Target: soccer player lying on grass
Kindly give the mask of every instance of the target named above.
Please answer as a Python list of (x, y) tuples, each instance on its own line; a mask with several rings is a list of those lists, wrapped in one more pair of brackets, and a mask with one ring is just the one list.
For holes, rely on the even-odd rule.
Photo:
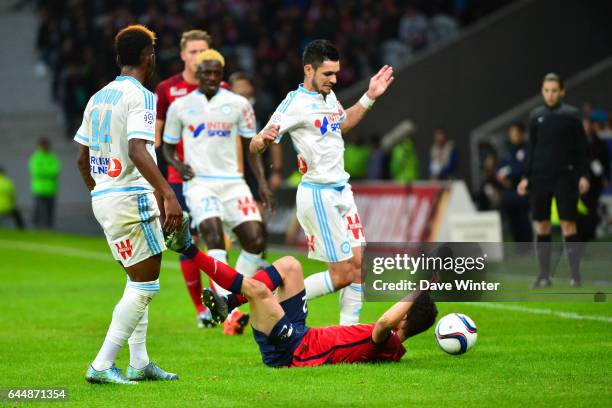
[[(375, 323), (346, 326), (310, 327), (306, 325), (307, 309), (303, 275), (301, 264), (293, 257), (287, 256), (275, 261), (270, 267), (260, 270), (251, 278), (245, 277), (229, 266), (203, 253), (192, 244), (188, 228), (189, 222), (186, 217), (182, 227), (166, 241), (167, 246), (191, 259), (212, 279), (233, 294), (225, 298), (208, 289), (203, 290), (203, 301), (210, 310), (215, 320), (222, 322), (233, 308), (249, 301), (251, 310), (251, 322), (255, 339), (259, 346), (264, 364), (273, 367), (296, 367), (329, 364), (386, 361), (399, 361), (406, 351), (403, 344), (408, 338), (426, 330), (433, 325), (438, 310), (426, 292), (413, 292), (387, 310)], [(278, 288), (275, 296), (272, 292)]]

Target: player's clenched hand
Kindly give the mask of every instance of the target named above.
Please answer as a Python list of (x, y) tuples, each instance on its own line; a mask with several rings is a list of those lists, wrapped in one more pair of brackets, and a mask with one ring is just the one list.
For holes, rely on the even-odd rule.
[(519, 183), (517, 187), (517, 192), (519, 196), (523, 196), (527, 195), (528, 181), (527, 179), (522, 179)]
[(169, 233), (175, 231), (181, 225), (183, 213), (182, 209), (175, 195), (169, 197), (164, 199), (165, 219), (163, 227), (164, 232)]
[(260, 133), (261, 140), (266, 147), (267, 147), (272, 143), (275, 141), (278, 136), (280, 128), (280, 126), (275, 124), (267, 127), (261, 132)]
[(394, 78), (393, 73), (393, 68), (388, 65), (384, 65), (370, 80), (369, 87), (367, 92), (367, 96), (372, 99), (376, 99), (382, 95), (387, 89), (389, 85), (393, 82)]
[(182, 180), (186, 181), (190, 180), (195, 176), (195, 172), (194, 172), (192, 167), (188, 165), (183, 163), (177, 170), (178, 170), (181, 176)]

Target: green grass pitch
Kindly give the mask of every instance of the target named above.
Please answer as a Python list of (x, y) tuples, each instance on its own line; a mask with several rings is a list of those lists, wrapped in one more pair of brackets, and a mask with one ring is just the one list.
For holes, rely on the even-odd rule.
[[(166, 252), (161, 277), (161, 291), (151, 304), (148, 343), (150, 357), (162, 367), (180, 375), (180, 381), (167, 383), (143, 383), (133, 386), (110, 386), (90, 385), (84, 381), (85, 370), (97, 352), (109, 324), (113, 307), (122, 294), (126, 278), (101, 237), (84, 237), (45, 233), (22, 233), (0, 229), (0, 387), (27, 387), (68, 388), (70, 406), (211, 406), (451, 406), (610, 406), (612, 399), (612, 307), (611, 303), (521, 303), (514, 310), (487, 308), (477, 304), (438, 304), (441, 316), (456, 310), (467, 314), (478, 324), (479, 335), (476, 347), (463, 356), (446, 356), (435, 344), (433, 329), (406, 342), (407, 354), (399, 364), (350, 365), (295, 369), (273, 369), (264, 367), (250, 331), (240, 337), (224, 337), (219, 329), (197, 329), (194, 312), (183, 282), (175, 254)], [(338, 318), (338, 295), (334, 294), (309, 302), (309, 325), (334, 325)], [(366, 303), (362, 313), (362, 322), (374, 321), (389, 304)], [(301, 258), (307, 274), (323, 269), (324, 265)], [(118, 366), (124, 370), (129, 360), (126, 346), (119, 355)], [(582, 319), (581, 316), (600, 316), (599, 320)], [(284, 254), (271, 251), (270, 258), (274, 259)], [(571, 319), (558, 312), (571, 312)]]

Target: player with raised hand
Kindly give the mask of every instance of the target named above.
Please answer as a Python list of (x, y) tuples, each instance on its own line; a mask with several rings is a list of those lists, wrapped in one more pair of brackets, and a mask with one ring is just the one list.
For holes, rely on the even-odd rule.
[(348, 180), (350, 176), (344, 169), (344, 142), (342, 135), (354, 128), (372, 107), (376, 99), (383, 95), (394, 79), (392, 67), (386, 65), (370, 79), (368, 90), (356, 104), (345, 111), (332, 90), (337, 80), (337, 74), (340, 69), (339, 52), (328, 40), (315, 40), (307, 45), (303, 54), (304, 82), (295, 90), (290, 92), (274, 113), (266, 127), (251, 141), (250, 148), (253, 153), (261, 153), (273, 142), (279, 143), (283, 134), (289, 133), (299, 154), (300, 166), (305, 172), (296, 195), (297, 217), (307, 237), (310, 258), (325, 261), (329, 270), (311, 275), (305, 280), (306, 296), (310, 299), (327, 294), (340, 288), (340, 324), (347, 325), (358, 323), (362, 304), (361, 269), (362, 247), (365, 243), (365, 236)]
[[(164, 154), (168, 162), (179, 170), (184, 181), (184, 193), (193, 218), (208, 248), (208, 253), (223, 263), (227, 263), (227, 254), (225, 249), (224, 226), (239, 238), (242, 249), (235, 267), (246, 276), (251, 276), (258, 270), (265, 247), (265, 236), (261, 216), (251, 193), (239, 170), (236, 147), (236, 137), (251, 138), (256, 134), (254, 111), (247, 99), (220, 87), (225, 63), (223, 56), (215, 50), (210, 49), (199, 54), (197, 73), (199, 81), (199, 89), (173, 103), (168, 111), (163, 138), (164, 144)], [(265, 179), (260, 156), (248, 153), (248, 143), (243, 143), (245, 154), (258, 181), (263, 202), (269, 208), (273, 207), (272, 195)], [(240, 311), (236, 310), (225, 323), (224, 334), (240, 334), (248, 320)], [(185, 160), (182, 164), (176, 158), (176, 144), (182, 140), (184, 145)]]
[[(226, 298), (207, 288), (203, 292), (202, 297), (215, 319), (222, 320), (236, 303), (249, 302), (254, 336), (265, 364), (272, 367), (298, 367), (345, 363), (359, 363), (383, 361), (399, 361), (406, 351), (403, 344), (407, 339), (426, 330), (434, 324), (437, 313), (437, 309), (427, 292), (415, 291), (388, 309), (375, 323), (346, 326), (310, 327), (305, 324), (308, 311), (301, 264), (291, 256), (284, 257), (258, 272), (251, 278), (242, 275), (232, 268), (201, 252), (191, 242), (187, 227), (188, 221), (167, 242), (168, 247), (194, 260), (197, 265), (220, 285), (233, 293)], [(232, 304), (228, 303), (228, 297), (234, 299)]]
[[(159, 280), (162, 252), (166, 249), (156, 197), (163, 200), (164, 217), (163, 230), (169, 233), (181, 226), (182, 210), (173, 191), (157, 168), (154, 148), (155, 136), (155, 116), (154, 95), (142, 86), (153, 72), (155, 64), (155, 34), (142, 25), (131, 25), (120, 31), (115, 38), (115, 47), (121, 74), (90, 98), (85, 110), (82, 123), (74, 139), (78, 144), (78, 167), (85, 184), (91, 192), (93, 211), (105, 234), (114, 257), (124, 268), (128, 276), (125, 290), (114, 310), (112, 320), (103, 344), (96, 357), (87, 370), (86, 380), (92, 383), (130, 384), (140, 380), (176, 380), (179, 376), (164, 371), (150, 361), (146, 348), (146, 337), (148, 322), (148, 305), (159, 290)], [(116, 356), (127, 339), (130, 351), (130, 363), (125, 377), (115, 365)]]

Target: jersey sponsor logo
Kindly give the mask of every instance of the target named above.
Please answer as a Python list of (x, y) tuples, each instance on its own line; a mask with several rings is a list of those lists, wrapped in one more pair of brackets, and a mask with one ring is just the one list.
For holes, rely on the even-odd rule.
[(184, 88), (180, 88), (172, 86), (169, 91), (170, 96), (177, 97), (183, 96), (187, 94), (188, 93), (188, 89)]
[(109, 163), (108, 172), (108, 176), (112, 178), (115, 178), (119, 176), (122, 170), (122, 166), (121, 162), (117, 159), (115, 158), (111, 158)]
[(122, 170), (122, 163), (118, 159), (98, 156), (90, 156), (90, 174), (102, 174), (114, 178), (119, 176)]
[(349, 216), (345, 217), (347, 218), (347, 228), (353, 235), (355, 239), (359, 239), (360, 235), (364, 237), (364, 233), (362, 224), (360, 219), (358, 213), (354, 213), (354, 217)]
[(340, 115), (338, 114), (334, 114), (332, 115), (326, 116), (321, 120), (317, 118), (314, 122), (314, 126), (319, 129), (321, 135), (325, 135), (329, 131), (336, 132), (340, 130), (340, 121), (339, 123)]
[(249, 197), (247, 196), (242, 199), (238, 199), (238, 206), (239, 210), (241, 210), (245, 216), (248, 215), (249, 211), (250, 211), (254, 214), (258, 213), (257, 212), (257, 207), (255, 201), (253, 197)]
[(298, 162), (298, 170), (301, 174), (305, 174), (308, 170), (308, 167), (306, 162), (301, 155), (299, 155), (297, 156)]
[(230, 137), (232, 132), (233, 124), (230, 122), (205, 122), (207, 123), (202, 123), (196, 126), (189, 124), (188, 129), (193, 133), (193, 137), (195, 138), (199, 137), (201, 133), (205, 130), (207, 130), (207, 135), (210, 137)]
[(115, 246), (117, 251), (122, 258), (124, 260), (128, 260), (127, 259), (132, 257), (133, 252), (132, 247), (132, 245), (129, 239), (128, 239), (124, 241), (120, 241), (119, 243), (115, 243)]
[(188, 127), (188, 129), (192, 132), (193, 136), (193, 138), (197, 138), (205, 128), (206, 126), (206, 124), (205, 123), (201, 123), (196, 127), (190, 124)]
[(306, 239), (308, 247), (308, 251), (310, 252), (314, 252), (315, 250), (315, 237), (313, 234), (312, 236), (306, 235)]

